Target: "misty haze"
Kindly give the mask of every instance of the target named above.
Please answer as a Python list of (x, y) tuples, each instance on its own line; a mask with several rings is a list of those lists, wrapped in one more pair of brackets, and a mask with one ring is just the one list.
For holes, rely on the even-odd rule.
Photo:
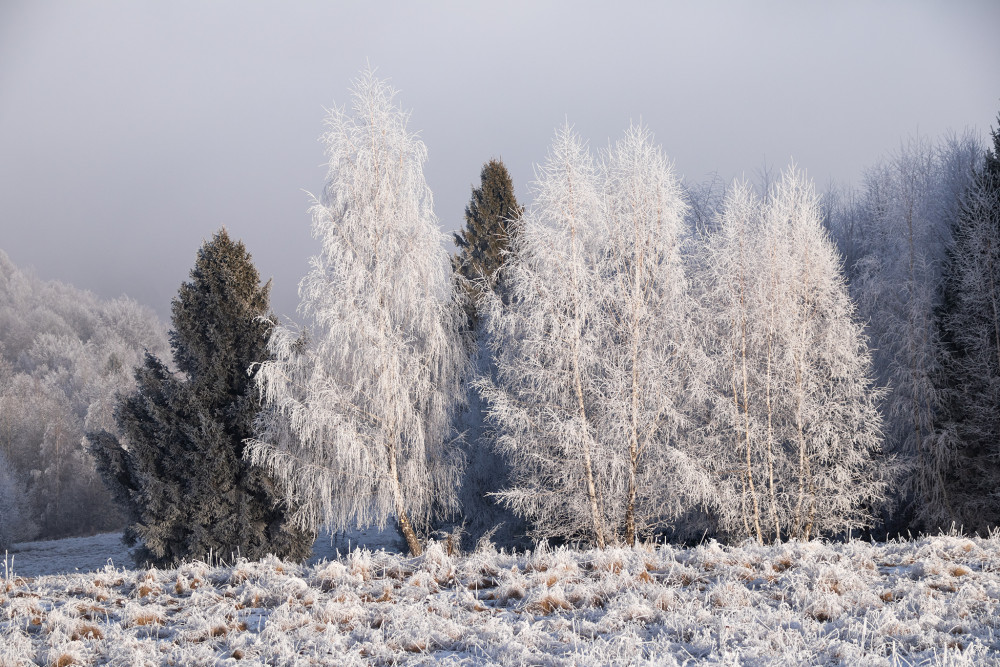
[(17, 0), (0, 5), (0, 543), (0, 666), (100, 664), (885, 664), (1000, 664), (1000, 169), (999, 6), (991, 2), (814, 5), (786, 2), (701, 5), (513, 2), (500, 7), (446, 4), (79, 3)]

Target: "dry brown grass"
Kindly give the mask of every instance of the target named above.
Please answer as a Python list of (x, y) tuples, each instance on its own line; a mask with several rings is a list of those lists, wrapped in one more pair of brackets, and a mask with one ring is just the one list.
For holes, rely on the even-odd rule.
[(793, 563), (792, 559), (788, 556), (783, 556), (772, 564), (772, 569), (776, 572), (784, 572), (793, 567)]
[(675, 594), (670, 591), (665, 591), (658, 596), (655, 602), (655, 607), (662, 611), (671, 611), (677, 604), (677, 600)]
[(77, 641), (83, 639), (104, 639), (104, 634), (98, 626), (84, 623), (77, 626), (71, 636), (72, 641)]
[(493, 588), (499, 585), (499, 581), (491, 576), (482, 576), (484, 577), (475, 578), (469, 581), (467, 588), (471, 590), (477, 590)]
[(373, 602), (388, 602), (392, 601), (392, 590), (391, 586), (384, 586), (382, 594), (377, 599), (372, 595), (363, 595), (359, 598), (364, 602), (368, 603)]
[(164, 623), (164, 619), (158, 614), (150, 612), (146, 612), (135, 616), (131, 621), (129, 625), (132, 626), (161, 625)]
[(405, 651), (413, 653), (423, 653), (427, 651), (428, 645), (427, 641), (423, 640), (418, 640), (420, 641), (409, 642), (404, 645), (403, 648)]
[(623, 571), (624, 566), (621, 561), (616, 559), (611, 561), (605, 565), (604, 569), (612, 573), (617, 574)]
[(958, 588), (953, 583), (945, 581), (946, 582), (934, 582), (929, 584), (929, 588), (942, 592), (949, 593), (957, 592)]
[(539, 600), (528, 605), (526, 609), (532, 613), (547, 615), (557, 610), (568, 610), (573, 607), (568, 601), (561, 597), (557, 597), (550, 594), (547, 594)]
[(71, 654), (65, 653), (60, 655), (57, 659), (50, 663), (52, 667), (67, 667), (71, 665), (77, 664), (75, 659)]
[(808, 616), (820, 622), (830, 622), (833, 618), (832, 614), (826, 609), (819, 609), (808, 613)]
[(825, 591), (832, 592), (838, 595), (843, 595), (846, 591), (846, 586), (838, 579), (835, 578), (821, 581), (819, 588)]

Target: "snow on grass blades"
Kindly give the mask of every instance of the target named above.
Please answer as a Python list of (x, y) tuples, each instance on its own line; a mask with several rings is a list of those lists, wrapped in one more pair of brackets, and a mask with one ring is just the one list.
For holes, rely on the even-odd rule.
[(433, 542), (420, 558), (364, 550), (304, 567), (271, 558), (219, 567), (193, 561), (173, 570), (120, 570), (109, 566), (97, 572), (27, 578), (5, 577), (0, 588), (0, 666), (30, 664), (506, 664), (568, 665), (721, 663), (726, 664), (1000, 664), (1000, 647), (995, 620), (1000, 614), (1000, 540), (943, 536), (889, 544), (800, 542), (725, 547), (713, 542), (689, 549), (665, 546), (587, 551), (542, 548), (521, 555), (485, 550), (457, 558)]

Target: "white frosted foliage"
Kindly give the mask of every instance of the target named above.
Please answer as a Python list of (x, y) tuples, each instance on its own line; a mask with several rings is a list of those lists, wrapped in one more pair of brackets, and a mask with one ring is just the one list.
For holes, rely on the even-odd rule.
[(261, 420), (260, 438), (249, 447), (253, 459), (266, 463), (305, 505), (298, 519), (306, 526), (340, 528), (356, 523), (381, 525), (392, 516), (401, 522), (426, 519), (435, 509), (453, 508), (460, 458), (449, 440), (453, 408), (463, 359), (456, 332), (459, 315), (451, 289), (449, 262), (422, 170), (426, 155), (425, 145), (407, 128), (408, 115), (393, 104), (394, 90), (368, 70), (354, 84), (352, 110), (333, 109), (327, 118), (328, 130), (323, 137), (330, 163), (324, 195), (312, 208), (312, 232), (322, 247), (300, 285), (300, 314), (309, 321), (305, 332), (277, 326), (269, 343), (275, 360), (264, 363), (256, 379), (268, 407)]
[(945, 527), (958, 519), (947, 480), (956, 459), (955, 441), (937, 434), (944, 400), (938, 384), (942, 371), (942, 351), (936, 312), (941, 304), (942, 267), (951, 233), (950, 224), (958, 210), (959, 196), (969, 183), (978, 152), (978, 143), (968, 135), (937, 145), (914, 138), (866, 173), (858, 227), (864, 251), (854, 267), (853, 289), (875, 350), (875, 366), (880, 380), (891, 388), (884, 405), (888, 450), (899, 455), (910, 468), (901, 487), (905, 500), (912, 502), (916, 520), (926, 528)]
[(501, 497), (518, 512), (534, 520), (536, 536), (584, 539), (596, 545), (635, 540), (637, 532), (647, 534), (682, 509), (686, 500), (708, 490), (676, 436), (684, 421), (684, 398), (690, 391), (691, 352), (684, 322), (689, 306), (680, 255), (685, 209), (676, 178), (646, 129), (633, 127), (597, 166), (582, 141), (567, 127), (558, 131), (545, 164), (538, 169), (534, 203), (522, 219), (522, 230), (505, 269), (510, 305), (489, 297), (483, 307), (497, 358), (497, 379), (480, 382), (501, 447), (513, 462), (514, 486)]
[(746, 184), (736, 184), (727, 196), (716, 230), (709, 238), (705, 258), (707, 281), (704, 304), (710, 328), (710, 352), (715, 362), (716, 405), (705, 435), (724, 500), (720, 505), (720, 518), (726, 532), (766, 541), (834, 534), (871, 523), (870, 506), (884, 495), (887, 472), (881, 452), (881, 417), (876, 407), (882, 393), (874, 387), (867, 344), (842, 277), (839, 257), (822, 224), (817, 198), (809, 181), (792, 167), (761, 201)]

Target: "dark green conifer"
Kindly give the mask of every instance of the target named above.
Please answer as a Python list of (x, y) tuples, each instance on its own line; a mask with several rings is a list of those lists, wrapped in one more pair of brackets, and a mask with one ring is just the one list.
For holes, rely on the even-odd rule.
[(453, 257), (453, 265), (470, 304), (467, 308), (473, 327), (476, 320), (474, 305), (482, 295), (484, 289), (496, 289), (499, 271), (505, 259), (505, 253), (509, 250), (516, 223), (523, 210), (516, 199), (511, 178), (503, 162), (496, 159), (492, 159), (482, 167), (480, 187), (473, 188), (471, 199), (465, 210), (465, 228), (453, 234), (459, 253)]
[[(478, 334), (477, 304), (487, 289), (498, 292), (503, 300), (502, 267), (516, 234), (523, 210), (516, 200), (511, 177), (501, 160), (492, 159), (482, 167), (480, 186), (472, 190), (471, 198), (465, 210), (465, 228), (453, 235), (459, 252), (452, 258), (455, 278), (463, 298), (467, 319), (466, 339), (472, 364), (478, 374), (494, 373), (490, 351)], [(501, 546), (524, 546), (525, 523), (510, 510), (498, 504), (493, 493), (509, 488), (510, 467), (504, 456), (496, 451), (485, 423), (486, 406), (476, 391), (470, 389), (466, 406), (458, 416), (457, 430), (464, 434), (463, 447), (467, 463), (458, 493), (460, 508), (459, 523), (473, 543), (487, 534)], [(454, 529), (457, 525), (443, 525), (447, 529)]]
[(121, 398), (115, 417), (124, 442), (105, 432), (89, 436), (99, 471), (130, 522), (125, 533), (126, 544), (142, 543), (135, 553), (136, 562), (167, 566), (184, 559), (203, 559), (211, 555), (229, 561), (235, 554), (257, 559), (269, 553), (299, 561), (309, 556), (314, 537), (290, 524), (290, 510), (268, 473), (243, 459), (244, 440), (253, 435), (253, 422), (261, 406), (253, 385), (254, 365), (268, 358), (266, 341), (275, 319), (268, 312), (270, 282), (261, 286), (258, 273), (242, 243), (232, 241), (224, 228), (200, 248), (189, 282), (184, 282), (172, 304), (171, 348), (177, 372), (171, 372), (157, 357), (147, 354), (144, 365), (136, 370), (137, 392)]
[(953, 224), (953, 238), (944, 270), (943, 298), (938, 320), (945, 349), (939, 381), (939, 389), (944, 398), (945, 414), (938, 436), (950, 440), (956, 454), (954, 463), (945, 473), (957, 515), (966, 530), (984, 533), (1000, 525), (1000, 394), (1000, 120), (998, 116), (998, 128), (992, 132), (993, 146), (974, 175), (972, 184), (964, 194), (961, 209)]

